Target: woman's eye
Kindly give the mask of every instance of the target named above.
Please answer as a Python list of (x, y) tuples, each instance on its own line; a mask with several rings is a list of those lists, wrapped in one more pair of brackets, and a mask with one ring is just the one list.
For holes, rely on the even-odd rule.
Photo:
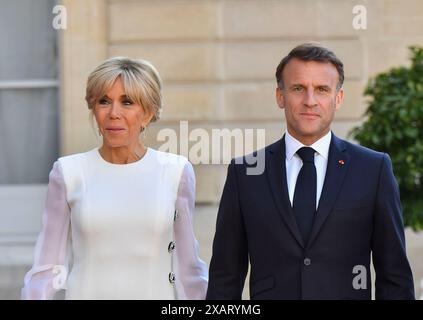
[(108, 104), (108, 100), (104, 99), (101, 99), (97, 102), (101, 105), (107, 105)]
[(134, 103), (130, 100), (123, 100), (122, 103), (124, 105), (131, 105)]

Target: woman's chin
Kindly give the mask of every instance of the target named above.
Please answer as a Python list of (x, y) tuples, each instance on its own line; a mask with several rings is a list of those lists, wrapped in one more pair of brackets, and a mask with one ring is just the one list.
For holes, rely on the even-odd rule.
[(103, 145), (104, 145), (110, 148), (114, 148), (125, 147), (129, 145), (126, 141), (122, 141), (117, 139), (109, 139), (104, 141), (103, 140)]

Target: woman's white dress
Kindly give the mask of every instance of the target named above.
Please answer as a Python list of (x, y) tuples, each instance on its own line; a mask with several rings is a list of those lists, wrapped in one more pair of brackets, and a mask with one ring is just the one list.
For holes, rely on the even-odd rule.
[(50, 173), (46, 206), (43, 215), (43, 226), (36, 244), (32, 269), (26, 275), (22, 295), (22, 299), (51, 299), (60, 288), (66, 288), (66, 299), (204, 299), (207, 288), (207, 267), (198, 255), (198, 245), (193, 230), (193, 218), (195, 195), (195, 178), (192, 166), (186, 158), (148, 148), (143, 158), (130, 164), (113, 164), (104, 160), (96, 148), (87, 152), (59, 158), (54, 164)]

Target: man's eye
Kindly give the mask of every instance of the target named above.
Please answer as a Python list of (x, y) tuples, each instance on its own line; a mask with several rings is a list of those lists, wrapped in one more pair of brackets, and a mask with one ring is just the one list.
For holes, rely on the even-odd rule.
[(302, 87), (295, 87), (294, 86), (293, 91), (298, 91), (296, 92), (302, 91)]
[(319, 87), (318, 90), (318, 91), (323, 93), (324, 92), (328, 92), (329, 91), (328, 88), (323, 87)]

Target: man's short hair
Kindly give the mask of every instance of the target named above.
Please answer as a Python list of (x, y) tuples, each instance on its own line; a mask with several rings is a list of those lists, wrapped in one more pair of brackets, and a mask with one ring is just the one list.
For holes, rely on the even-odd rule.
[(332, 63), (337, 70), (339, 75), (338, 80), (337, 91), (342, 87), (344, 80), (344, 73), (343, 64), (341, 61), (333, 52), (326, 48), (316, 44), (310, 43), (305, 43), (296, 47), (290, 51), (288, 55), (283, 58), (277, 67), (275, 75), (278, 86), (283, 89), (284, 85), (282, 76), (283, 70), (287, 64), (290, 60), (295, 58), (304, 61), (314, 61), (326, 63)]

